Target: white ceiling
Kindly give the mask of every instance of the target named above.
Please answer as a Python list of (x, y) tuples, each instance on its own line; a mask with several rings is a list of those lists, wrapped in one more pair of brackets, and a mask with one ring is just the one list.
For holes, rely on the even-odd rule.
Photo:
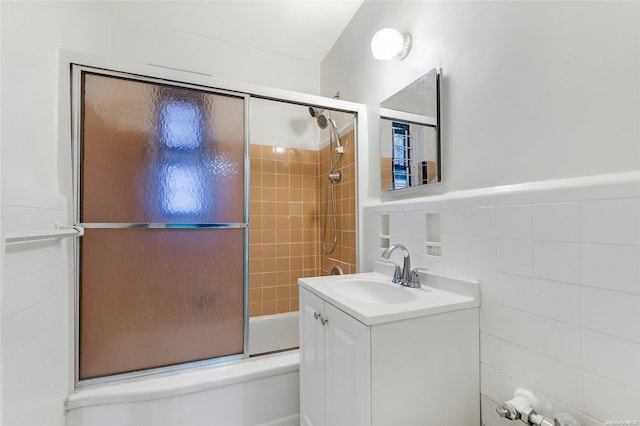
[(235, 0), (229, 1), (209, 0), (207, 1), (161, 1), (117, 2), (111, 3), (114, 13), (123, 17), (182, 31), (201, 35), (215, 39), (316, 62), (322, 61), (361, 4), (363, 0)]

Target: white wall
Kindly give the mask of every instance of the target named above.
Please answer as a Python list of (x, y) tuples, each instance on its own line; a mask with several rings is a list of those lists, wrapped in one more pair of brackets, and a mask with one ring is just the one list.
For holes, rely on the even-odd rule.
[(311, 117), (307, 106), (257, 98), (250, 98), (250, 143), (262, 145), (313, 150), (319, 150), (320, 140), (320, 130), (315, 123), (315, 119)]
[[(586, 425), (602, 425), (613, 420), (640, 420), (640, 239), (640, 188), (640, 2), (365, 2), (322, 64), (322, 94), (340, 92), (344, 99), (368, 104), (370, 154), (359, 161), (378, 164), (377, 104), (433, 67), (442, 67), (443, 183), (437, 186), (405, 191), (399, 194), (380, 194), (379, 168), (371, 167), (364, 213), (364, 269), (369, 271), (380, 254), (380, 214), (389, 213), (391, 242), (407, 245), (415, 265), (424, 265), (437, 272), (481, 281), (481, 385), (482, 421), (486, 426), (511, 425), (495, 416), (495, 405), (509, 399), (517, 387), (531, 388), (543, 402), (544, 415), (568, 410)], [(413, 49), (405, 61), (377, 62), (371, 57), (368, 45), (374, 32), (386, 26), (413, 33)], [(442, 257), (427, 256), (425, 250), (427, 212), (440, 212), (442, 224)]]
[[(0, 253), (0, 319), (2, 314), (2, 289), (4, 281), (2, 277), (4, 273), (5, 256), (4, 253), (4, 249)], [(2, 358), (0, 354), (0, 423), (3, 416), (2, 402), (3, 396), (3, 392), (1, 384), (3, 381), (3, 377)], [(2, 133), (2, 104), (0, 101), (0, 136)], [(2, 208), (0, 208), (0, 233), (2, 232), (2, 221), (3, 219)], [(0, 174), (0, 201), (2, 198), (2, 178)], [(2, 55), (0, 55), (0, 78), (1, 80), (2, 68), (2, 61), (3, 63)], [(2, 327), (0, 327), (0, 345), (2, 340)], [(0, 24), (2, 21), (2, 9), (0, 6)], [(2, 155), (0, 150), (0, 165)], [(0, 49), (1, 47), (1, 37), (0, 39)], [(2, 240), (0, 235), (0, 242)]]
[[(58, 164), (69, 164), (69, 158), (60, 158), (60, 146), (71, 142), (57, 139), (68, 132), (59, 130), (59, 115), (66, 117), (68, 113), (57, 109), (60, 103), (59, 81), (66, 78), (59, 75), (58, 61), (60, 49), (136, 64), (153, 64), (208, 74), (217, 79), (236, 81), (310, 93), (319, 93), (319, 64), (184, 31), (175, 31), (154, 23), (144, 12), (144, 8), (155, 8), (154, 2), (2, 2), (1, 7), (1, 99), (2, 119), (1, 176), (3, 188), (2, 233), (51, 228), (68, 218), (66, 201), (59, 194), (68, 194), (69, 170), (58, 170)], [(2, 368), (1, 423), (9, 425), (64, 424), (63, 402), (70, 389), (72, 373), (71, 321), (72, 305), (69, 283), (69, 252), (65, 243), (27, 245), (4, 250), (1, 291), (2, 339), (0, 358)]]
[[(3, 249), (5, 264), (2, 271), (1, 347), (2, 377), (2, 425), (17, 425), (64, 424), (63, 402), (71, 385), (71, 356), (73, 332), (70, 326), (72, 318), (69, 281), (70, 271), (68, 241), (47, 240), (39, 242), (21, 243), (6, 245)], [(42, 192), (3, 190), (2, 211), (3, 218), (2, 230), (5, 235), (11, 232), (53, 230), (56, 223), (65, 224), (67, 215), (67, 203), (62, 197)]]
[[(580, 178), (461, 192), (366, 207), (364, 214), (366, 231), (364, 236), (365, 270), (372, 270), (374, 261), (380, 258), (380, 215), (388, 213), (390, 244), (404, 244), (410, 252), (413, 266), (425, 266), (437, 273), (480, 281), (480, 355), (482, 422), (485, 426), (507, 426), (514, 423), (498, 419), (495, 406), (510, 399), (517, 388), (529, 389), (541, 400), (540, 411), (549, 418), (557, 411), (569, 412), (580, 420), (583, 426), (600, 426), (626, 420), (640, 422), (640, 219), (640, 172), (629, 174)], [(441, 216), (441, 257), (426, 255), (426, 214), (436, 212)], [(393, 261), (400, 262), (402, 256), (393, 254)]]
[[(443, 184), (426, 192), (430, 194), (463, 189), (639, 169), (640, 162), (640, 2), (424, 2), (374, 1), (364, 3), (322, 63), (322, 94), (327, 96), (339, 90), (343, 99), (368, 104), (372, 164), (376, 162), (378, 129), (375, 119), (379, 103), (433, 67), (442, 68)], [(404, 61), (375, 61), (370, 52), (369, 43), (376, 30), (389, 26), (412, 34), (414, 46)], [(371, 200), (379, 199), (379, 176), (372, 172), (369, 191)]]
[[(58, 190), (56, 163), (50, 160), (57, 156), (56, 129), (58, 124), (56, 109), (58, 94), (58, 50), (62, 49), (100, 56), (137, 64), (153, 64), (210, 74), (217, 79), (225, 79), (317, 94), (319, 75), (317, 64), (199, 36), (129, 19), (123, 15), (123, 5), (118, 2), (118, 15), (112, 12), (108, 3), (98, 2), (2, 2), (2, 88), (3, 124), (2, 133), (4, 161), (2, 169), (6, 187), (37, 188), (53, 192)], [(147, 7), (153, 8), (153, 3), (148, 3)]]

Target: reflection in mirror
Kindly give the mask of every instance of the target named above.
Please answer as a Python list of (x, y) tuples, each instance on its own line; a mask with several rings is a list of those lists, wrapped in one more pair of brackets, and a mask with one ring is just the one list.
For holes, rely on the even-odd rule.
[(387, 191), (434, 183), (441, 181), (439, 96), (439, 72), (433, 69), (397, 93), (382, 102), (380, 106), (381, 166), (382, 190)]

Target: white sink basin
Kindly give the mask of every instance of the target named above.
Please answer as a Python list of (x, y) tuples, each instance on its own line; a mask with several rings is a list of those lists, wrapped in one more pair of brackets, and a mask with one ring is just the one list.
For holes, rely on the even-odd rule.
[(407, 303), (416, 300), (416, 295), (397, 284), (390, 284), (377, 281), (360, 279), (346, 279), (336, 284), (333, 291), (338, 295), (370, 303), (395, 304)]
[(421, 273), (422, 288), (407, 288), (391, 282), (391, 277), (388, 273), (393, 274), (393, 268), (386, 270), (384, 264), (380, 264), (380, 272), (359, 273), (346, 275), (300, 278), (298, 284), (367, 325), (373, 325), (428, 315), (433, 315), (454, 310), (471, 308), (479, 306), (479, 287), (477, 282), (438, 275), (431, 273)]

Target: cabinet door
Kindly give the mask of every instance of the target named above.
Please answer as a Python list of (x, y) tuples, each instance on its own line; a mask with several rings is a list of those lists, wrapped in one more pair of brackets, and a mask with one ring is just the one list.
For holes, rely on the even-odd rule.
[(324, 358), (324, 329), (319, 316), (325, 317), (323, 300), (305, 289), (300, 288), (299, 297), (300, 330), (300, 418), (302, 426), (325, 426), (325, 406), (324, 391), (325, 387)]
[(325, 313), (328, 321), (325, 325), (325, 374), (326, 386), (325, 401), (326, 425), (337, 426), (362, 426), (371, 424), (370, 361), (370, 328), (326, 302)]

